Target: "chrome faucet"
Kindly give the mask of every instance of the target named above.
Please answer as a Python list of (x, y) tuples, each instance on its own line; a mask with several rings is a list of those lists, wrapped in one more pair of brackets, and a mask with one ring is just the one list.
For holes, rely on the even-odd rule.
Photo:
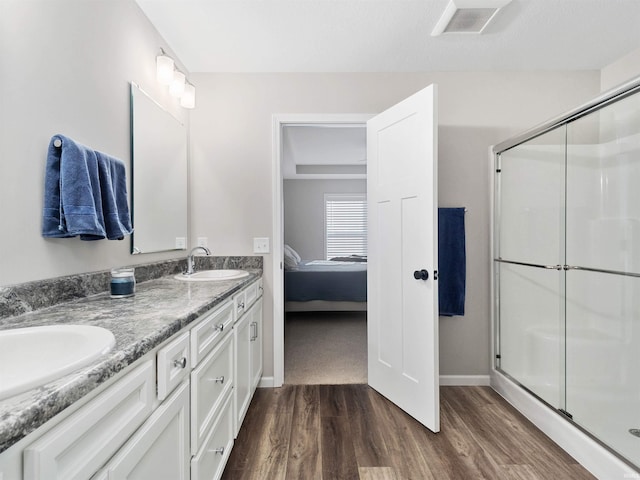
[(211, 256), (211, 251), (207, 247), (201, 246), (195, 246), (190, 252), (187, 257), (187, 269), (184, 275), (190, 275), (195, 272), (194, 263), (194, 254), (199, 250), (203, 250), (207, 256)]

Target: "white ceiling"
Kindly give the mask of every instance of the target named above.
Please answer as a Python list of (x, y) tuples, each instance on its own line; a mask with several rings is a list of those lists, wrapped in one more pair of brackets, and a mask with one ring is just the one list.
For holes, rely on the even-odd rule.
[(135, 0), (190, 72), (380, 72), (494, 70), (578, 70), (599, 69), (640, 46), (640, 0), (514, 0), (501, 10), (483, 35), (445, 35), (433, 37), (429, 35), (449, 0)]
[(366, 124), (361, 124), (325, 124), (303, 125), (285, 125), (283, 129), (282, 142), (282, 171), (284, 179), (366, 179)]

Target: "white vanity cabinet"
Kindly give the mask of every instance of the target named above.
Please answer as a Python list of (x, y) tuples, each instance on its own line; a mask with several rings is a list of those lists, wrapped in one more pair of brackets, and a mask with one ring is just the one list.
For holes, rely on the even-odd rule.
[(234, 415), (234, 434), (237, 436), (262, 373), (262, 284), (260, 279), (246, 288), (234, 297), (236, 316), (234, 328), (234, 343), (236, 351), (235, 360), (236, 381)]
[(23, 480), (216, 480), (221, 477), (239, 429), (262, 373), (262, 283), (259, 279), (199, 318), (188, 327), (140, 359), (119, 378), (111, 382), (91, 399), (52, 427), (43, 428), (22, 451)]

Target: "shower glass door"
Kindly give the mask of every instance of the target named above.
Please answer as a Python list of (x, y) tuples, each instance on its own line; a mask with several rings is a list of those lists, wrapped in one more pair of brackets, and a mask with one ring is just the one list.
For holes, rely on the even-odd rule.
[(495, 209), (497, 218), (495, 271), (498, 324), (498, 368), (555, 408), (564, 408), (564, 285), (565, 273), (561, 266), (565, 264), (565, 160), (566, 130), (563, 126), (501, 153), (498, 162), (496, 177), (497, 192)]
[(636, 94), (613, 103), (567, 124), (566, 263), (568, 267), (566, 274), (566, 408), (576, 423), (636, 465), (640, 465), (640, 331), (640, 95)]

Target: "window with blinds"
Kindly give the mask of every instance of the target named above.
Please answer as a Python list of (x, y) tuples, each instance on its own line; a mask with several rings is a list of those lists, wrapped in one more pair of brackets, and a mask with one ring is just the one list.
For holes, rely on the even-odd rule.
[(326, 259), (354, 255), (367, 256), (367, 207), (366, 194), (325, 194), (325, 243)]

